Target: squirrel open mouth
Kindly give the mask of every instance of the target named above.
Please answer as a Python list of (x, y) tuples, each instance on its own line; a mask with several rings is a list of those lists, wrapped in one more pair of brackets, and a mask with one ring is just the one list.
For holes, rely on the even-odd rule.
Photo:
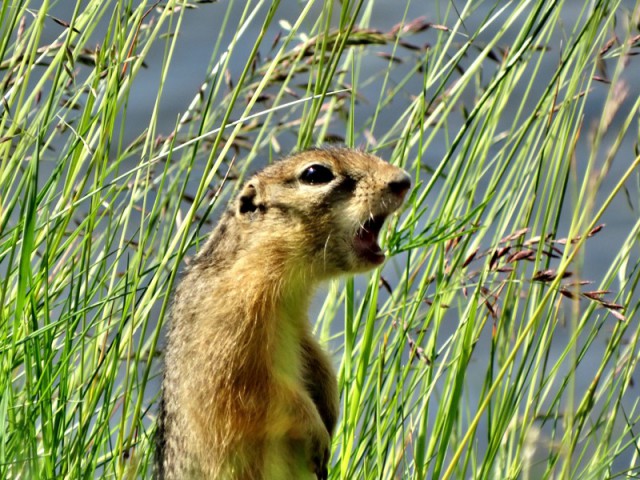
[(377, 265), (383, 263), (385, 255), (378, 243), (378, 236), (386, 218), (387, 217), (383, 215), (374, 217), (366, 221), (357, 231), (354, 240), (354, 247), (357, 254), (372, 263)]

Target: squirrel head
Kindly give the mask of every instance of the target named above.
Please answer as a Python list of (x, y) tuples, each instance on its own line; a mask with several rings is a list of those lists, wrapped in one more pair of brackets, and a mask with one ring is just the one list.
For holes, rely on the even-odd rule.
[(233, 206), (233, 214), (242, 231), (246, 249), (273, 253), (290, 268), (310, 270), (313, 277), (320, 279), (338, 275), (366, 271), (381, 264), (386, 257), (378, 243), (378, 236), (387, 217), (400, 207), (411, 185), (410, 177), (405, 171), (386, 162), (373, 155), (347, 148), (329, 148), (304, 151), (270, 165), (248, 180), (237, 197)]

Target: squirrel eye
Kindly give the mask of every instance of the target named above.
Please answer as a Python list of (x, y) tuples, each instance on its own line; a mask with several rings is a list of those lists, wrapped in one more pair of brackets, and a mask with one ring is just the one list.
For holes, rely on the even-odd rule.
[(331, 182), (335, 177), (332, 171), (327, 167), (323, 165), (318, 164), (314, 164), (306, 168), (301, 174), (299, 178), (302, 182), (310, 184), (323, 184)]

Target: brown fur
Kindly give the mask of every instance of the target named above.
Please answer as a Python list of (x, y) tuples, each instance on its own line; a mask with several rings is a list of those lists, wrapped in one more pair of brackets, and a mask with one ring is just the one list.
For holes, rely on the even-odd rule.
[[(324, 149), (304, 152), (272, 164), (248, 181), (235, 202), (225, 214), (177, 288), (173, 304), (167, 350), (158, 443), (158, 476), (167, 479), (273, 480), (325, 478), (331, 438), (339, 413), (337, 382), (331, 362), (310, 333), (307, 311), (317, 283), (338, 275), (365, 271), (376, 266), (354, 250), (353, 237), (369, 218), (388, 215), (398, 208), (409, 185), (406, 173), (371, 155), (348, 149)], [(320, 164), (335, 174), (333, 181), (310, 184), (301, 180), (301, 173), (310, 166)]]

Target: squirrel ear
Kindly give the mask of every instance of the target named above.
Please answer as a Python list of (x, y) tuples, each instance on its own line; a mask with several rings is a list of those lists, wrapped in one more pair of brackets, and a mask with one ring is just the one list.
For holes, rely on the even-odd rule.
[(253, 212), (257, 210), (264, 210), (264, 206), (260, 201), (258, 197), (258, 193), (255, 185), (249, 182), (243, 189), (239, 197), (237, 209), (238, 208), (238, 213), (243, 214)]

